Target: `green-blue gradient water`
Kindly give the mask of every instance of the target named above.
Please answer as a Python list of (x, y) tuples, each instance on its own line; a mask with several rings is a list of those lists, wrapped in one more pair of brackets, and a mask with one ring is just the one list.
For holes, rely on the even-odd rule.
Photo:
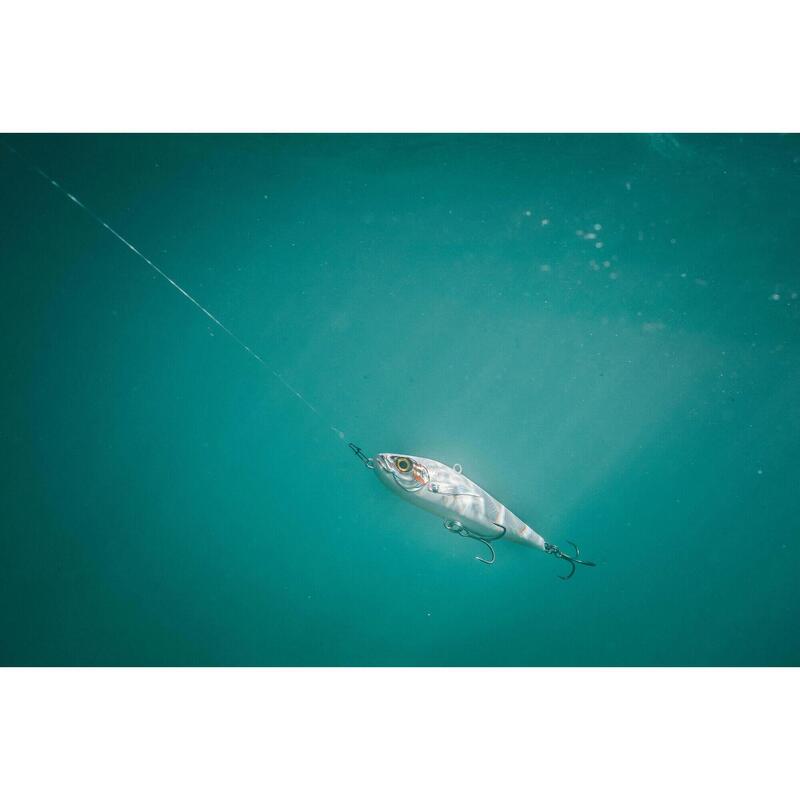
[[(6, 665), (797, 665), (800, 661), (799, 531), (800, 275), (798, 268), (800, 140), (797, 136), (568, 135), (186, 136), (52, 135), (4, 137), (163, 269), (320, 410), (318, 417), (136, 255), (5, 148), (0, 148), (2, 332), (2, 532), (0, 536), (0, 662)], [(481, 565), (482, 545), (447, 532), (439, 521), (389, 493), (345, 446), (351, 439), (367, 450), (411, 453), (454, 463), (556, 545), (573, 539), (597, 565), (561, 582), (564, 564), (537, 551), (500, 541), (494, 566)]]

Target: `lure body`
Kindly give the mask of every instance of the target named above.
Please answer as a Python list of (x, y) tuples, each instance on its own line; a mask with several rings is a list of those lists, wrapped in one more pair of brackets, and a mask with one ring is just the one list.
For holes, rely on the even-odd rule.
[(482, 488), (464, 475), (457, 464), (455, 469), (435, 460), (422, 457), (382, 453), (372, 459), (375, 473), (381, 482), (395, 493), (412, 503), (444, 519), (447, 529), (487, 541), (492, 541), (501, 538), (546, 551), (547, 544), (543, 537)]

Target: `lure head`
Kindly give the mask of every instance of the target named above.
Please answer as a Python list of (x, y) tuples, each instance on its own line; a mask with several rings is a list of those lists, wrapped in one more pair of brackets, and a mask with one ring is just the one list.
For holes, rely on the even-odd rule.
[(374, 457), (373, 463), (376, 474), (381, 482), (395, 491), (416, 493), (429, 482), (429, 472), (424, 463), (427, 459), (401, 454), (381, 453)]

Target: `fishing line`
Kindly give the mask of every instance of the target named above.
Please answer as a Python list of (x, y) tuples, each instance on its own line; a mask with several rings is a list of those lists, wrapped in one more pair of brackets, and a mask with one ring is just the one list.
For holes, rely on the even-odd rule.
[(130, 242), (78, 198), (65, 189), (36, 164), (20, 154), (17, 150), (3, 140), (0, 140), (6, 149), (30, 167), (60, 193), (83, 211), (129, 249), (179, 292), (264, 368), (313, 413), (329, 426), (340, 440), (345, 440), (345, 434), (329, 422), (314, 405), (310, 402), (278, 372), (271, 367), (260, 355), (242, 340), (169, 275), (147, 257)]

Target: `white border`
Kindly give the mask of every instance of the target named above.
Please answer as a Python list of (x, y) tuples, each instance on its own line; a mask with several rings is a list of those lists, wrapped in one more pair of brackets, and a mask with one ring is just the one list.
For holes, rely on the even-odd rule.
[(797, 747), (798, 683), (796, 670), (498, 669), (319, 669), (11, 670), (0, 672), (0, 796), (9, 798), (276, 797), (418, 798), (593, 797), (633, 798), (798, 797), (798, 778), (794, 768)]
[(777, 0), (719, 3), (683, 0), (655, 4), (632, 0), (560, 0), (556, 2), (406, 0), (402, 3), (351, 0), (284, 3), (228, 1), (223, 4), (181, 0), (144, 0), (129, 4), (82, 0), (34, 0), (4, 6), (0, 20), (0, 74), (3, 82), (0, 131), (643, 131), (797, 131), (797, 5)]

